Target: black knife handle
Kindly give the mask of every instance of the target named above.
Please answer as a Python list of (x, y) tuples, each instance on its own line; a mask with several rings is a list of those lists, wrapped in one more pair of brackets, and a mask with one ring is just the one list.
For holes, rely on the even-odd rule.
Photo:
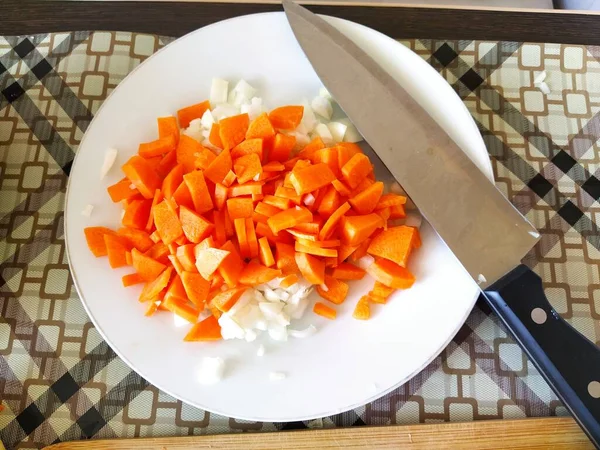
[(526, 266), (520, 265), (508, 274), (484, 291), (484, 296), (491, 307), (501, 319), (544, 378), (575, 418), (597, 448), (600, 448), (600, 379), (600, 349), (561, 318), (552, 307), (545, 296), (540, 278)]

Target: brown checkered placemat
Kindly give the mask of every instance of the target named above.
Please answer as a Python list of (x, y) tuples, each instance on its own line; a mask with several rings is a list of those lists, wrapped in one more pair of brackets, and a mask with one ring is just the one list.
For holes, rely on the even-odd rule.
[[(63, 236), (63, 204), (67, 179), (78, 144), (99, 105), (128, 72), (171, 39), (131, 33), (77, 32), (0, 38), (0, 399), (5, 408), (0, 414), (0, 438), (7, 448), (37, 448), (54, 442), (86, 438), (182, 435), (380, 424), (428, 422), (561, 415), (567, 413), (542, 378), (484, 304), (478, 304), (451, 344), (423, 372), (385, 397), (353, 411), (312, 421), (280, 424), (246, 422), (219, 416), (183, 404), (152, 386), (125, 365), (103, 341), (87, 317), (69, 276)], [(600, 222), (600, 150), (600, 47), (502, 42), (410, 40), (402, 42), (427, 60), (452, 84), (474, 116), (492, 157), (497, 185), (542, 232), (543, 239), (526, 260), (544, 280), (546, 292), (555, 309), (596, 344), (600, 337), (600, 236), (596, 224)], [(546, 70), (548, 95), (533, 85), (535, 77)]]

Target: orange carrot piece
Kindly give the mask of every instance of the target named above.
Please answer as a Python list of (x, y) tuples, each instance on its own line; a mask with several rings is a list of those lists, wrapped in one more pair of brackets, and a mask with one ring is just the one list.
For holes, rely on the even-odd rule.
[(195, 212), (184, 206), (179, 207), (179, 218), (184, 235), (191, 243), (199, 243), (208, 236), (214, 229), (214, 225), (203, 217)]
[(275, 137), (273, 141), (273, 146), (269, 154), (269, 161), (283, 162), (288, 160), (290, 155), (296, 144), (296, 137), (279, 133)]
[(180, 206), (187, 206), (190, 210), (194, 208), (193, 200), (191, 194), (185, 181), (183, 181), (174, 193), (172, 199)]
[[(315, 235), (310, 235), (310, 239), (305, 239), (301, 237), (296, 236), (296, 242), (304, 246), (319, 248), (337, 248), (341, 246), (341, 241), (336, 239), (329, 240), (323, 241), (316, 240), (317, 236)], [(289, 233), (292, 230), (288, 230)]]
[(319, 315), (328, 319), (333, 320), (335, 319), (337, 315), (337, 311), (334, 309), (320, 302), (316, 302), (313, 308), (313, 312)]
[(223, 212), (225, 233), (228, 238), (232, 237), (235, 235), (235, 231), (233, 221), (230, 216), (227, 209), (224, 209)]
[(397, 219), (401, 219), (406, 217), (406, 213), (405, 210), (404, 205), (394, 205), (389, 208), (390, 210), (390, 217), (388, 217), (392, 220)]
[(328, 239), (335, 229), (335, 228), (344, 216), (351, 208), (350, 203), (346, 202), (339, 207), (327, 220), (319, 232), (319, 239), (324, 240)]
[(332, 248), (324, 248), (313, 246), (306, 246), (296, 241), (295, 246), (295, 251), (313, 255), (318, 256), (329, 257), (333, 257), (337, 258), (338, 254), (337, 250)]
[(209, 142), (216, 147), (223, 149), (223, 144), (220, 137), (220, 127), (218, 123), (214, 123), (211, 128), (211, 130), (209, 136)]
[(133, 274), (129, 274), (122, 277), (122, 283), (124, 287), (127, 287), (145, 282), (145, 280), (137, 273), (131, 273)]
[(130, 244), (130, 246), (136, 248), (142, 252), (146, 251), (153, 246), (153, 241), (151, 240), (149, 235), (146, 231), (134, 229), (135, 228), (122, 227), (117, 232), (118, 235)]
[(280, 287), (284, 289), (285, 289), (295, 284), (299, 281), (299, 278), (297, 274), (292, 274), (285, 276), (280, 282)]
[(184, 169), (182, 164), (177, 164), (169, 173), (165, 178), (162, 183), (162, 194), (167, 198), (171, 198), (177, 189), (183, 181), (183, 177)]
[(368, 296), (362, 296), (358, 302), (354, 310), (353, 315), (354, 318), (360, 320), (368, 320), (370, 317), (370, 305)]
[(376, 182), (349, 200), (349, 202), (356, 212), (363, 215), (371, 213), (375, 208), (383, 192), (384, 186), (382, 182)]
[(184, 303), (188, 301), (188, 297), (178, 272), (173, 278), (170, 283), (165, 294), (164, 300), (167, 301), (183, 302)]
[(328, 186), (318, 206), (318, 211), (321, 216), (326, 217), (330, 216), (338, 209), (342, 202), (341, 196), (336, 189), (332, 186)]
[(347, 185), (354, 189), (365, 179), (367, 175), (371, 173), (373, 169), (371, 163), (366, 155), (357, 152), (341, 169), (342, 176)]
[(373, 238), (367, 251), (372, 255), (390, 260), (403, 267), (407, 267), (408, 259), (415, 244), (416, 234), (416, 228), (405, 226), (399, 226), (395, 227), (391, 227), (383, 231)]
[[(156, 167), (156, 171), (160, 178), (166, 177), (169, 172), (177, 165), (176, 154), (176, 150), (172, 150), (162, 157), (162, 158)], [(178, 139), (175, 140), (178, 142)]]
[(183, 235), (183, 230), (180, 222), (175, 212), (169, 207), (167, 202), (163, 201), (154, 207), (153, 211), (155, 224), (164, 244), (168, 245)]
[(142, 199), (132, 201), (127, 207), (123, 216), (122, 223), (125, 226), (142, 230), (145, 229), (148, 222), (151, 209), (152, 201), (150, 200)]
[(228, 191), (229, 196), (234, 197), (251, 195), (253, 196), (262, 194), (262, 183), (258, 182), (248, 182), (242, 185), (235, 185), (230, 187)]
[(278, 197), (271, 195), (265, 195), (265, 196), (262, 202), (266, 204), (277, 208), (280, 210), (286, 210), (290, 208), (291, 206), (291, 202), (289, 199), (285, 198)]
[(275, 161), (270, 161), (270, 162), (264, 165), (263, 167), (263, 171), (266, 172), (281, 172), (285, 170), (285, 166), (279, 162)]
[(306, 245), (306, 242), (310, 241), (311, 242), (315, 242), (318, 240), (318, 236), (316, 234), (303, 232), (304, 231), (300, 231), (297, 229), (292, 228), (286, 230), (287, 232), (296, 238), (296, 240), (301, 240), (305, 243), (303, 244)]
[(220, 249), (230, 252), (229, 253), (219, 266), (218, 271), (230, 288), (235, 286), (238, 284), (239, 276), (243, 268), (243, 262), (239, 253), (235, 246), (231, 241), (227, 241)]
[(342, 195), (348, 198), (351, 194), (351, 190), (342, 182), (338, 180), (333, 180), (332, 183), (333, 187)]
[(147, 160), (138, 155), (134, 155), (121, 167), (126, 176), (145, 198), (149, 199), (153, 198), (155, 190), (159, 188), (161, 184), (161, 180), (156, 172), (148, 162)]
[(325, 148), (325, 144), (320, 137), (315, 137), (312, 141), (303, 148), (298, 154), (299, 157), (304, 158), (309, 158), (317, 151), (321, 149)]
[(343, 142), (337, 143), (338, 163), (338, 167), (341, 168), (357, 153), (362, 153), (361, 148), (357, 144), (353, 143)]
[(248, 248), (249, 258), (255, 258), (259, 256), (259, 246), (255, 230), (254, 221), (250, 218), (246, 218), (246, 233)]
[(196, 272), (195, 259), (194, 249), (195, 245), (193, 244), (177, 246), (174, 253), (180, 262), (184, 270), (190, 272)]
[(199, 169), (206, 170), (212, 162), (216, 159), (216, 155), (210, 150), (202, 146), (201, 149), (197, 155), (194, 164), (195, 168)]
[(282, 211), (273, 216), (268, 218), (268, 224), (272, 231), (276, 234), (280, 231), (289, 228), (291, 228), (301, 223), (311, 222), (313, 218), (312, 214), (308, 209), (299, 207), (298, 208)]
[(261, 160), (258, 155), (254, 153), (250, 153), (250, 154), (242, 156), (236, 159), (233, 165), (234, 170), (239, 184), (243, 184), (258, 177), (262, 174), (262, 169)]
[(128, 178), (124, 178), (115, 184), (108, 187), (107, 190), (112, 201), (116, 203), (126, 199), (129, 199), (140, 192), (134, 186), (132, 189), (132, 183)]
[(295, 261), (301, 273), (308, 282), (319, 285), (324, 283), (325, 277), (325, 266), (323, 261), (316, 257), (302, 252), (295, 252)]
[(302, 223), (304, 224), (299, 224), (293, 228), (297, 231), (305, 233), (318, 234), (320, 231), (321, 227), (320, 223), (314, 220), (312, 221), (314, 222)]
[(390, 295), (396, 290), (387, 286), (386, 286), (378, 281), (376, 281), (374, 286), (372, 290), (368, 294), (370, 300), (375, 303), (385, 304)]
[(220, 311), (225, 312), (229, 311), (232, 307), (246, 291), (249, 288), (245, 287), (240, 287), (227, 290), (217, 295), (212, 299), (211, 303), (219, 309)]
[(203, 148), (201, 144), (189, 136), (182, 134), (180, 137), (178, 145), (176, 149), (176, 159), (178, 164), (182, 164), (184, 169), (184, 173), (188, 173), (195, 170), (195, 163), (197, 155), (201, 153)]
[(132, 264), (138, 274), (146, 281), (151, 281), (158, 277), (162, 273), (166, 266), (142, 253), (138, 250), (134, 248), (131, 253), (132, 257)]
[(383, 219), (384, 223), (384, 230), (387, 230), (387, 223), (390, 218), (391, 213), (390, 212), (390, 208), (388, 207), (389, 208), (384, 208), (379, 210), (375, 210), (376, 215), (377, 214)]
[(325, 299), (335, 304), (339, 304), (343, 303), (347, 296), (349, 289), (348, 284), (333, 277), (326, 275), (325, 276), (324, 284), (326, 288), (325, 290), (322, 285), (317, 286), (317, 291), (320, 296)]
[(177, 145), (176, 139), (174, 135), (170, 135), (150, 142), (140, 144), (138, 150), (139, 155), (145, 158), (149, 158), (162, 155), (176, 149)]
[(374, 213), (356, 216), (345, 216), (341, 221), (341, 234), (343, 241), (349, 245), (359, 245), (373, 233), (378, 228), (383, 227), (383, 221), (381, 217)]
[(323, 163), (328, 165), (333, 173), (337, 176), (341, 175), (340, 174), (340, 168), (338, 164), (338, 150), (336, 146), (331, 148), (325, 148), (318, 150), (312, 154), (310, 158), (313, 164)]
[(211, 315), (200, 322), (196, 323), (184, 337), (184, 341), (189, 342), (199, 342), (222, 340), (221, 329), (217, 317)]
[(184, 270), (183, 266), (181, 264), (177, 258), (176, 255), (168, 255), (168, 261), (170, 262), (174, 269), (177, 274), (177, 275), (181, 276)]
[(143, 254), (161, 263), (167, 265), (168, 261), (169, 250), (167, 245), (162, 242), (157, 242), (148, 250)]
[(289, 188), (282, 186), (276, 187), (275, 196), (277, 197), (289, 199), (293, 203), (296, 205), (302, 205), (302, 196), (297, 194), (293, 188)]
[(246, 133), (246, 139), (248, 140), (256, 138), (261, 138), (266, 139), (270, 138), (274, 136), (276, 132), (268, 117), (267, 113), (263, 113), (251, 122)]
[(214, 205), (217, 210), (222, 210), (225, 205), (228, 195), (228, 188), (220, 183), (215, 184), (214, 199)]
[(385, 194), (381, 196), (375, 208), (377, 210), (389, 207), (406, 204), (407, 200), (407, 197), (392, 193), (388, 194)]
[(170, 135), (174, 136), (177, 143), (180, 135), (179, 129), (176, 118), (173, 116), (168, 116), (166, 117), (159, 117), (157, 120), (158, 127), (158, 131), (159, 139)]
[(239, 282), (249, 286), (255, 286), (259, 284), (266, 283), (281, 275), (281, 270), (269, 268), (261, 264), (254, 262), (250, 262), (242, 271), (240, 275)]
[(202, 171), (195, 170), (182, 176), (189, 190), (195, 210), (201, 214), (213, 209), (213, 203)]
[(154, 225), (154, 219), (153, 208), (164, 199), (163, 192), (162, 194), (161, 190), (157, 189), (155, 192), (155, 194), (151, 204), (150, 211), (148, 217), (148, 219), (146, 223), (145, 230), (149, 231), (153, 229)]
[(139, 300), (140, 302), (153, 301), (157, 300), (160, 293), (168, 284), (172, 274), (173, 268), (167, 267), (156, 277), (150, 281), (146, 283), (140, 295)]
[(264, 266), (269, 267), (275, 265), (275, 260), (267, 238), (268, 237), (261, 237), (258, 241), (259, 246), (260, 250), (259, 258), (261, 262)]
[(367, 254), (367, 250), (370, 244), (371, 240), (369, 239), (365, 239), (350, 256), (350, 260), (354, 261), (355, 262), (357, 261)]
[(268, 117), (273, 127), (277, 129), (290, 130), (295, 129), (300, 123), (302, 119), (304, 110), (304, 106), (284, 106), (275, 109), (270, 112)]
[(241, 256), (244, 258), (248, 258), (250, 253), (247, 238), (246, 223), (245, 218), (237, 218), (233, 220), (234, 224), (235, 232), (237, 238)]
[(229, 254), (229, 252), (225, 250), (213, 248), (208, 248), (206, 249), (202, 249), (196, 252), (196, 267), (198, 271), (205, 279), (209, 279), (212, 274), (216, 271)]
[(200, 311), (196, 307), (183, 302), (177, 301), (172, 298), (167, 301), (166, 299), (163, 303), (168, 310), (192, 324), (196, 324)]
[(113, 235), (117, 234), (112, 230), (108, 228), (104, 227), (97, 226), (95, 227), (88, 227), (84, 228), (84, 232), (88, 247), (95, 257), (107, 256), (107, 251), (106, 244), (103, 236), (107, 234)]
[(254, 211), (254, 207), (253, 202), (251, 198), (239, 197), (231, 198), (226, 201), (229, 217), (233, 220), (240, 218), (251, 218)]
[(281, 270), (284, 275), (293, 274), (298, 272), (299, 268), (295, 258), (296, 254), (293, 246), (289, 244), (281, 242), (276, 242), (275, 245), (276, 250), (275, 253), (276, 267)]
[(397, 289), (408, 289), (414, 284), (415, 278), (407, 269), (398, 265), (391, 261), (384, 259), (379, 259), (368, 268), (367, 271), (376, 280), (389, 287)]
[(344, 262), (347, 258), (357, 250), (358, 246), (350, 246), (342, 243), (338, 249), (338, 262), (340, 263)]
[(122, 239), (114, 234), (104, 234), (103, 237), (107, 253), (109, 264), (111, 268), (115, 268), (122, 267), (127, 265), (126, 254), (129, 250), (127, 246)]
[(249, 118), (248, 114), (242, 114), (222, 119), (219, 123), (219, 134), (224, 150), (230, 150), (242, 142), (245, 138), (249, 125)]
[(331, 276), (337, 279), (342, 280), (359, 280), (363, 278), (366, 273), (365, 270), (353, 264), (343, 262), (333, 269)]
[(256, 154), (261, 162), (263, 159), (263, 150), (264, 140), (261, 138), (254, 138), (252, 139), (247, 139), (236, 146), (231, 150), (231, 156), (234, 161), (239, 158), (246, 155), (251, 154)]
[(186, 107), (181, 109), (177, 111), (177, 116), (180, 128), (187, 128), (192, 120), (201, 118), (208, 109), (210, 109), (210, 104), (208, 100), (203, 102)]
[(191, 272), (185, 271), (181, 275), (181, 281), (185, 290), (187, 297), (194, 305), (202, 310), (204, 307), (204, 303), (208, 295), (210, 288), (210, 283), (199, 274)]
[(204, 176), (208, 179), (215, 183), (219, 183), (223, 184), (225, 178), (232, 169), (232, 161), (230, 152), (227, 148), (220, 153), (204, 172)]
[(235, 182), (236, 178), (235, 173), (234, 174), (233, 170), (230, 170), (224, 178), (222, 184), (227, 187), (229, 187)]
[(290, 181), (298, 194), (301, 195), (311, 192), (328, 185), (335, 179), (335, 176), (327, 164), (321, 163), (319, 164), (311, 165), (295, 170), (293, 170), (290, 176)]

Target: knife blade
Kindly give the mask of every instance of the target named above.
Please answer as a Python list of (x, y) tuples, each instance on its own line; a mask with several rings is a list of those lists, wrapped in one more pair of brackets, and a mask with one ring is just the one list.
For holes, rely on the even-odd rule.
[(596, 446), (600, 445), (600, 393), (595, 392), (594, 383), (600, 382), (600, 349), (563, 320), (546, 300), (540, 278), (521, 264), (521, 260), (541, 237), (537, 231), (485, 176), (450, 137), (404, 88), (387, 72), (354, 42), (323, 19), (289, 0), (283, 0), (284, 9), (294, 35), (320, 79), (349, 118), (418, 207), (422, 213), (483, 291), (484, 297), (510, 330), (545, 378), (574, 415)]

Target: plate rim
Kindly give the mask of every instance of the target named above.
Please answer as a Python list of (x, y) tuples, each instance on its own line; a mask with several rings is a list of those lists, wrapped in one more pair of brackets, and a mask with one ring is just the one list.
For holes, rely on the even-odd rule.
[[(477, 291), (463, 317), (444, 343), (421, 365), (408, 375), (387, 389), (379, 391), (365, 399), (339, 409), (304, 415), (299, 415), (278, 420), (267, 417), (237, 415), (222, 411), (217, 408), (207, 407), (193, 400), (185, 399), (166, 388), (160, 383), (156, 383), (140, 372), (130, 360), (112, 342), (98, 323), (82, 293), (71, 260), (71, 251), (68, 238), (68, 222), (65, 216), (64, 225), (65, 249), (71, 277), (75, 288), (86, 313), (97, 331), (115, 354), (133, 371), (139, 375), (152, 385), (169, 395), (185, 403), (208, 412), (235, 419), (276, 423), (281, 423), (295, 421), (306, 421), (338, 414), (358, 408), (386, 395), (406, 383), (427, 367), (449, 344), (466, 321), (481, 293)], [(276, 11), (243, 15), (218, 21), (191, 31), (184, 35), (177, 38), (149, 56), (124, 77), (102, 103), (98, 108), (79, 144), (78, 148), (82, 147), (88, 135), (87, 131), (92, 127), (96, 119), (109, 100), (128, 78), (132, 77), (147, 61), (166, 50), (172, 45), (197, 33), (225, 23), (239, 21), (249, 17), (266, 16), (284, 16), (284, 12)], [(393, 41), (395, 45), (403, 47), (410, 52), (418, 56), (415, 52), (398, 41), (374, 29), (356, 22), (328, 15), (319, 15), (322, 17), (344, 22), (358, 28), (375, 33), (383, 38)], [(492, 163), (488, 155), (484, 162), (485, 175), (494, 183)], [(68, 206), (69, 195), (73, 178), (69, 175), (65, 192), (64, 211), (66, 213)], [(475, 122), (464, 102), (460, 99), (460, 104), (470, 117), (469, 123), (473, 128), (477, 129)], [(431, 70), (431, 74), (447, 85), (447, 81), (432, 67), (428, 65)], [(80, 152), (78, 149), (73, 160), (71, 171), (75, 169)], [(483, 138), (478, 134), (482, 148), (486, 148)]]

